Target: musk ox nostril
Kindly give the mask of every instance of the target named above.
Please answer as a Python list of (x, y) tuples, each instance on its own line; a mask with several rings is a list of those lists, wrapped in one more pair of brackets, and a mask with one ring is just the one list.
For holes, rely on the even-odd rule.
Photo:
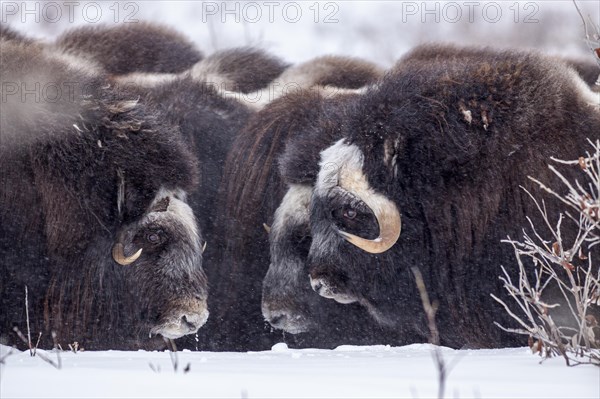
[(312, 279), (312, 277), (310, 281), (312, 289), (316, 292), (319, 293), (323, 286), (323, 284), (321, 280), (319, 279)]
[(196, 330), (205, 322), (205, 318), (204, 315), (192, 314), (184, 314), (181, 318), (181, 322), (182, 326), (189, 328), (191, 330)]
[(310, 324), (303, 315), (287, 310), (270, 310), (263, 308), (263, 314), (267, 322), (274, 328), (283, 330), (289, 333), (294, 334), (305, 332), (311, 328)]
[(194, 333), (206, 323), (209, 315), (206, 305), (206, 301), (199, 301), (190, 303), (183, 305), (183, 309), (180, 308), (169, 312), (163, 315), (159, 324), (151, 329), (151, 334), (155, 335), (159, 334), (167, 338), (175, 339), (185, 335)]
[(342, 286), (336, 284), (332, 284), (331, 280), (327, 277), (319, 278), (312, 278), (311, 276), (310, 281), (312, 289), (322, 297), (332, 299), (339, 303), (346, 304), (352, 303), (357, 301), (358, 299), (355, 295)]
[(272, 326), (277, 327), (281, 325), (285, 324), (286, 318), (287, 320), (287, 315), (281, 314), (279, 314), (272, 317), (267, 320)]

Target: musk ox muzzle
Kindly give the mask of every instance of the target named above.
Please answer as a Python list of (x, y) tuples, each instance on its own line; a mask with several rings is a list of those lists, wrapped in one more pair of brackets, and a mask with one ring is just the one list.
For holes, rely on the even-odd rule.
[(261, 308), (263, 316), (268, 323), (274, 328), (283, 330), (291, 334), (297, 334), (309, 331), (315, 327), (314, 313), (310, 310), (315, 308), (315, 301), (319, 299), (310, 289), (305, 279), (306, 274), (298, 272), (305, 267), (296, 261), (299, 259), (287, 259), (282, 264), (276, 265), (271, 264), (263, 283), (262, 303)]
[(152, 328), (150, 332), (151, 335), (161, 335), (166, 338), (174, 339), (179, 338), (185, 335), (196, 333), (207, 321), (209, 314), (206, 299), (195, 299), (184, 301), (178, 301), (169, 308), (160, 319), (159, 323)]
[(306, 259), (311, 241), (309, 229), (309, 206), (312, 193), (312, 186), (292, 184), (275, 213), (272, 227), (268, 229), (270, 244), (271, 263), (263, 281), (262, 300), (262, 313), (266, 321), (270, 323), (274, 328), (281, 329), (292, 334), (307, 332), (315, 325), (310, 310), (312, 303), (318, 298), (311, 290), (306, 279)]
[(315, 325), (308, 312), (303, 311), (296, 306), (291, 306), (279, 303), (279, 301), (262, 300), (262, 313), (265, 319), (273, 328), (282, 330), (291, 334), (297, 334), (306, 332), (311, 330)]

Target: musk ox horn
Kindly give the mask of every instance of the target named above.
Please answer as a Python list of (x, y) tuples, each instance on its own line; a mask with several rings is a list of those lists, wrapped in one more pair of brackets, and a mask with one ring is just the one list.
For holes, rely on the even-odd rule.
[(361, 184), (349, 184), (346, 178), (344, 182), (345, 189), (355, 195), (365, 203), (373, 212), (376, 218), (380, 228), (379, 236), (372, 240), (366, 239), (340, 230), (339, 233), (350, 243), (367, 252), (375, 254), (382, 253), (391, 248), (397, 241), (400, 235), (401, 229), (401, 220), (400, 213), (396, 205), (388, 198), (380, 194), (375, 192), (369, 187), (361, 173), (353, 183), (361, 182)]
[(380, 208), (378, 212), (373, 209), (380, 228), (379, 236), (372, 240), (367, 239), (342, 231), (339, 232), (348, 242), (367, 252), (375, 254), (382, 253), (391, 248), (397, 241), (400, 235), (401, 227), (401, 220), (399, 212), (397, 208), (393, 203), (389, 206), (384, 208)]
[(379, 226), (379, 234), (377, 238), (370, 240), (342, 231), (338, 229), (339, 234), (352, 244), (367, 252), (376, 254), (384, 252), (391, 248), (397, 241), (400, 235), (401, 227), (401, 220), (400, 213), (395, 203), (383, 194), (377, 192), (371, 187), (363, 170), (364, 164), (364, 154), (356, 144), (349, 144), (346, 139), (342, 139), (321, 153), (321, 167), (315, 192), (322, 190), (328, 191), (335, 185), (363, 202), (374, 214)]
[(142, 252), (142, 247), (135, 253), (129, 257), (125, 256), (124, 251), (124, 247), (121, 243), (117, 243), (113, 246), (112, 253), (113, 259), (119, 264), (125, 266), (131, 264), (137, 260), (140, 256)]
[(264, 229), (267, 233), (268, 234), (270, 233), (271, 229), (271, 227), (265, 223), (262, 224), (262, 225)]

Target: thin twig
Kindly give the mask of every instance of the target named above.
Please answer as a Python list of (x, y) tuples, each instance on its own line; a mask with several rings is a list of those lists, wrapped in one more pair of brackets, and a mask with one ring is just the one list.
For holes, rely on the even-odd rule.
[[(179, 365), (178, 352), (177, 347), (175, 343), (172, 339), (163, 338), (167, 346), (173, 369), (176, 374), (180, 366)], [(191, 363), (187, 363), (183, 370), (184, 374), (190, 371), (191, 367)]]
[(8, 357), (14, 354), (15, 350), (14, 346), (13, 348), (12, 346), (9, 351), (5, 354), (2, 356), (0, 356), (0, 364), (6, 364), (5, 362)]
[(26, 315), (27, 337), (27, 341), (30, 352), (30, 356), (35, 356), (35, 353), (32, 346), (31, 336), (30, 323), (29, 315), (28, 296), (28, 288), (26, 284), (25, 286), (25, 299)]
[[(576, 1), (577, 0), (573, 0), (576, 9), (582, 21), (584, 29), (585, 39), (591, 51), (594, 55), (594, 57), (598, 65), (600, 66), (600, 50), (597, 48), (600, 48), (600, 33), (598, 27), (594, 25), (594, 24), (590, 16), (589, 19), (590, 23), (596, 32), (595, 33), (594, 41), (590, 36), (585, 18), (578, 5)], [(600, 75), (596, 84), (596, 85), (600, 85)], [(596, 47), (595, 49), (594, 44)]]
[(427, 318), (428, 326), (430, 333), (430, 343), (434, 345), (433, 356), (438, 372), (438, 398), (442, 399), (444, 396), (446, 381), (449, 370), (439, 346), (440, 344), (439, 332), (435, 320), (435, 315), (437, 311), (437, 305), (431, 303), (425, 285), (422, 275), (418, 268), (414, 267), (411, 269), (414, 276), (421, 299), (423, 308)]

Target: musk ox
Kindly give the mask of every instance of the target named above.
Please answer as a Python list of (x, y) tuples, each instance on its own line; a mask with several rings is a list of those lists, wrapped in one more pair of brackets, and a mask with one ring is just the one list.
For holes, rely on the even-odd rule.
[(33, 334), (43, 330), (45, 342), (51, 342), (50, 332), (56, 332), (58, 342), (64, 345), (77, 341), (88, 349), (116, 349), (155, 348), (165, 343), (157, 337), (177, 338), (197, 331), (207, 320), (207, 281), (202, 266), (202, 236), (186, 198), (198, 185), (197, 159), (189, 150), (178, 129), (142, 98), (121, 91), (108, 83), (105, 76), (65, 61), (64, 57), (38, 47), (2, 41), (1, 77), (2, 81), (0, 219), (0, 287), (1, 301), (0, 332), (5, 343), (15, 343), (14, 325), (25, 330), (26, 316), (24, 286), (28, 287), (29, 317)]
[[(270, 79), (276, 59), (259, 50), (251, 49), (239, 49), (216, 53), (195, 65), (192, 69), (176, 76), (165, 76), (146, 74), (139, 74), (132, 79), (133, 74), (113, 79), (117, 84), (155, 107), (163, 115), (164, 119), (178, 126), (186, 144), (198, 158), (199, 187), (188, 196), (188, 201), (197, 218), (207, 244), (203, 265), (208, 272), (220, 269), (219, 252), (227, 233), (220, 227), (215, 227), (222, 197), (218, 195), (221, 182), (230, 179), (224, 172), (224, 163), (236, 137), (246, 124), (254, 111), (243, 102), (230, 95), (223, 96), (227, 89), (256, 87), (261, 86)], [(219, 331), (220, 327), (217, 321), (210, 329), (203, 328), (195, 338), (183, 339), (178, 342), (179, 348), (195, 348), (202, 349), (211, 347), (214, 340), (214, 331)], [(211, 294), (210, 308), (217, 306), (224, 299)], [(260, 75), (258, 66), (263, 62), (266, 66), (265, 75)], [(244, 65), (256, 65), (252, 69), (244, 70)], [(228, 297), (235, 294), (226, 291), (222, 297)], [(208, 73), (199, 72), (201, 68)], [(256, 83), (252, 83), (251, 79), (256, 79)]]
[(221, 95), (238, 99), (243, 98), (242, 93), (247, 93), (264, 88), (289, 66), (280, 59), (262, 50), (249, 47), (241, 47), (218, 51), (205, 58), (183, 72), (177, 74), (171, 73), (156, 73), (134, 72), (114, 77), (122, 85), (130, 85), (149, 88), (182, 79), (187, 78), (192, 79), (194, 82), (208, 84), (218, 91)]
[[(188, 202), (194, 211), (207, 245), (203, 265), (209, 270), (219, 269), (219, 248), (224, 247), (219, 241), (227, 238), (220, 233), (228, 233), (220, 227), (218, 233), (213, 233), (215, 219), (219, 209), (217, 190), (222, 179), (224, 161), (234, 139), (253, 111), (237, 98), (241, 94), (261, 89), (288, 67), (284, 62), (260, 50), (249, 48), (240, 48), (217, 52), (198, 62), (189, 69), (179, 73), (152, 73), (136, 71), (122, 75), (112, 75), (111, 80), (119, 88), (153, 106), (165, 120), (178, 126), (185, 143), (198, 157), (199, 187), (188, 195)], [(196, 339), (178, 342), (178, 347), (204, 348), (213, 346), (213, 331), (219, 332), (219, 322), (212, 324), (210, 331), (203, 328)], [(224, 297), (233, 296), (231, 292), (223, 292)], [(257, 276), (255, 280), (261, 282), (262, 276)], [(217, 306), (221, 298), (215, 298)], [(224, 181), (229, 178), (225, 174)], [(95, 51), (90, 47), (89, 52)]]
[(207, 82), (213, 85), (220, 90), (247, 94), (265, 88), (291, 66), (282, 60), (260, 49), (249, 47), (241, 47), (217, 51), (190, 68), (189, 73), (195, 80)]
[(135, 72), (168, 73), (179, 73), (191, 68), (194, 64), (203, 59), (203, 55), (190, 40), (180, 33), (169, 27), (153, 23), (139, 23), (123, 24), (112, 26), (103, 25), (95, 26), (85, 26), (72, 29), (60, 35), (54, 43), (55, 50), (73, 55), (101, 65), (108, 74), (120, 75)]
[(168, 27), (152, 23), (140, 23), (111, 26), (87, 26), (73, 29), (61, 34), (52, 45), (53, 51), (83, 59), (95, 64), (110, 75), (117, 76), (121, 84), (129, 83), (138, 86), (149, 87), (188, 76), (199, 82), (209, 82), (220, 90), (248, 93), (264, 88), (290, 65), (259, 49), (248, 47), (235, 48), (217, 51), (206, 58), (184, 35)]
[[(281, 338), (281, 332), (273, 332), (261, 315), (261, 292), (262, 280), (267, 270), (269, 259), (268, 253), (269, 243), (263, 224), (271, 224), (273, 214), (285, 192), (286, 187), (279, 174), (276, 159), (290, 139), (299, 134), (324, 112), (336, 92), (331, 85), (335, 84), (341, 88), (361, 88), (376, 81), (381, 75), (380, 69), (365, 61), (338, 57), (338, 63), (316, 59), (302, 65), (303, 75), (296, 79), (289, 77), (289, 81), (297, 83), (294, 89), (302, 88), (307, 89), (319, 84), (312, 90), (293, 90), (258, 108), (265, 107), (251, 116), (233, 144), (226, 162), (218, 212), (218, 220), (215, 236), (221, 239), (216, 248), (215, 266), (207, 269), (211, 286), (211, 297), (217, 300), (211, 304), (211, 318), (201, 334), (210, 338), (202, 345), (208, 349), (235, 350), (265, 349)], [(340, 81), (338, 76), (347, 76), (348, 82)], [(323, 90), (321, 84), (330, 85), (329, 90)], [(344, 97), (353, 95), (339, 90)], [(310, 78), (310, 66), (316, 73)], [(338, 68), (342, 64), (346, 65), (343, 71)], [(297, 66), (288, 68), (299, 70)]]
[[(306, 262), (312, 239), (309, 222), (309, 206), (318, 170), (319, 152), (302, 153), (306, 147), (327, 148), (342, 137), (344, 121), (360, 97), (361, 93), (347, 94), (327, 98), (302, 95), (286, 111), (304, 119), (292, 126), (293, 130), (279, 154), (278, 177), (284, 193), (277, 209), (271, 213), (272, 222), (269, 233), (270, 251), (270, 265), (263, 281), (262, 294), (262, 314), (272, 327), (295, 335), (291, 343), (301, 346), (334, 347), (341, 344), (373, 344), (385, 342), (401, 342), (401, 337), (396, 329), (372, 323), (367, 312), (359, 304), (343, 305), (316, 295), (307, 283)], [(300, 159), (302, 163), (293, 163), (291, 159)]]
[[(228, 178), (224, 171), (225, 160), (235, 138), (253, 113), (248, 107), (232, 98), (224, 98), (214, 86), (197, 81), (188, 76), (152, 87), (140, 87), (138, 93), (150, 103), (154, 104), (166, 120), (179, 126), (184, 142), (200, 161), (196, 166), (199, 177), (199, 187), (188, 195), (188, 201), (196, 216), (206, 242), (203, 265), (207, 272), (221, 268), (221, 264), (217, 260), (221, 241), (227, 238), (215, 226), (221, 199), (219, 192), (221, 181)], [(193, 338), (183, 339), (178, 342), (178, 347), (205, 349), (213, 341), (212, 330), (203, 329)], [(212, 288), (209, 303), (211, 311), (224, 298), (215, 296)], [(229, 296), (233, 293), (222, 293)]]
[(289, 66), (266, 85), (257, 88), (246, 96), (240, 96), (234, 93), (224, 93), (236, 97), (255, 109), (261, 109), (271, 102), (285, 95), (312, 88), (318, 88), (324, 95), (333, 96), (347, 92), (352, 92), (362, 88), (367, 84), (371, 82), (383, 73), (382, 69), (375, 64), (356, 58), (326, 55), (293, 66)]
[[(399, 331), (400, 343), (426, 339), (426, 326), (411, 268), (420, 268), (431, 296), (439, 303), (438, 323), (442, 344), (458, 347), (465, 345), (483, 347), (520, 344), (518, 337), (503, 333), (492, 321), (509, 323), (509, 317), (490, 297), (490, 293), (502, 295), (500, 264), (508, 267), (515, 263), (511, 246), (499, 242), (508, 236), (519, 237), (527, 215), (538, 225), (543, 224), (535, 205), (522, 188), (537, 192), (528, 175), (550, 183), (555, 179), (546, 166), (551, 155), (572, 160), (580, 156), (588, 139), (600, 139), (599, 99), (573, 70), (560, 61), (530, 52), (431, 46), (423, 46), (408, 54), (383, 79), (360, 96), (340, 123), (341, 138), (327, 149), (304, 140), (280, 159), (281, 169), (288, 172), (287, 180), (299, 179), (314, 168), (316, 154), (320, 152), (319, 169), (312, 188), (301, 191), (303, 210), (296, 201), (294, 213), (310, 220), (305, 242), (297, 241), (297, 247), (279, 248), (274, 244), (289, 245), (293, 242), (272, 237), (272, 261), (264, 288), (273, 286), (273, 275), (290, 282), (303, 279), (320, 296), (348, 306), (361, 305), (370, 313), (373, 323)], [(320, 311), (306, 289), (284, 292), (296, 284), (277, 283), (277, 297), (297, 297), (292, 306), (278, 311), (288, 319), (298, 321), (289, 331), (315, 328), (314, 318)], [(289, 268), (289, 255), (300, 247), (305, 251), (304, 267)], [(295, 226), (287, 217), (277, 233), (281, 235)], [(550, 200), (546, 205), (550, 214), (558, 215), (559, 205)], [(285, 212), (285, 199), (277, 212)]]

